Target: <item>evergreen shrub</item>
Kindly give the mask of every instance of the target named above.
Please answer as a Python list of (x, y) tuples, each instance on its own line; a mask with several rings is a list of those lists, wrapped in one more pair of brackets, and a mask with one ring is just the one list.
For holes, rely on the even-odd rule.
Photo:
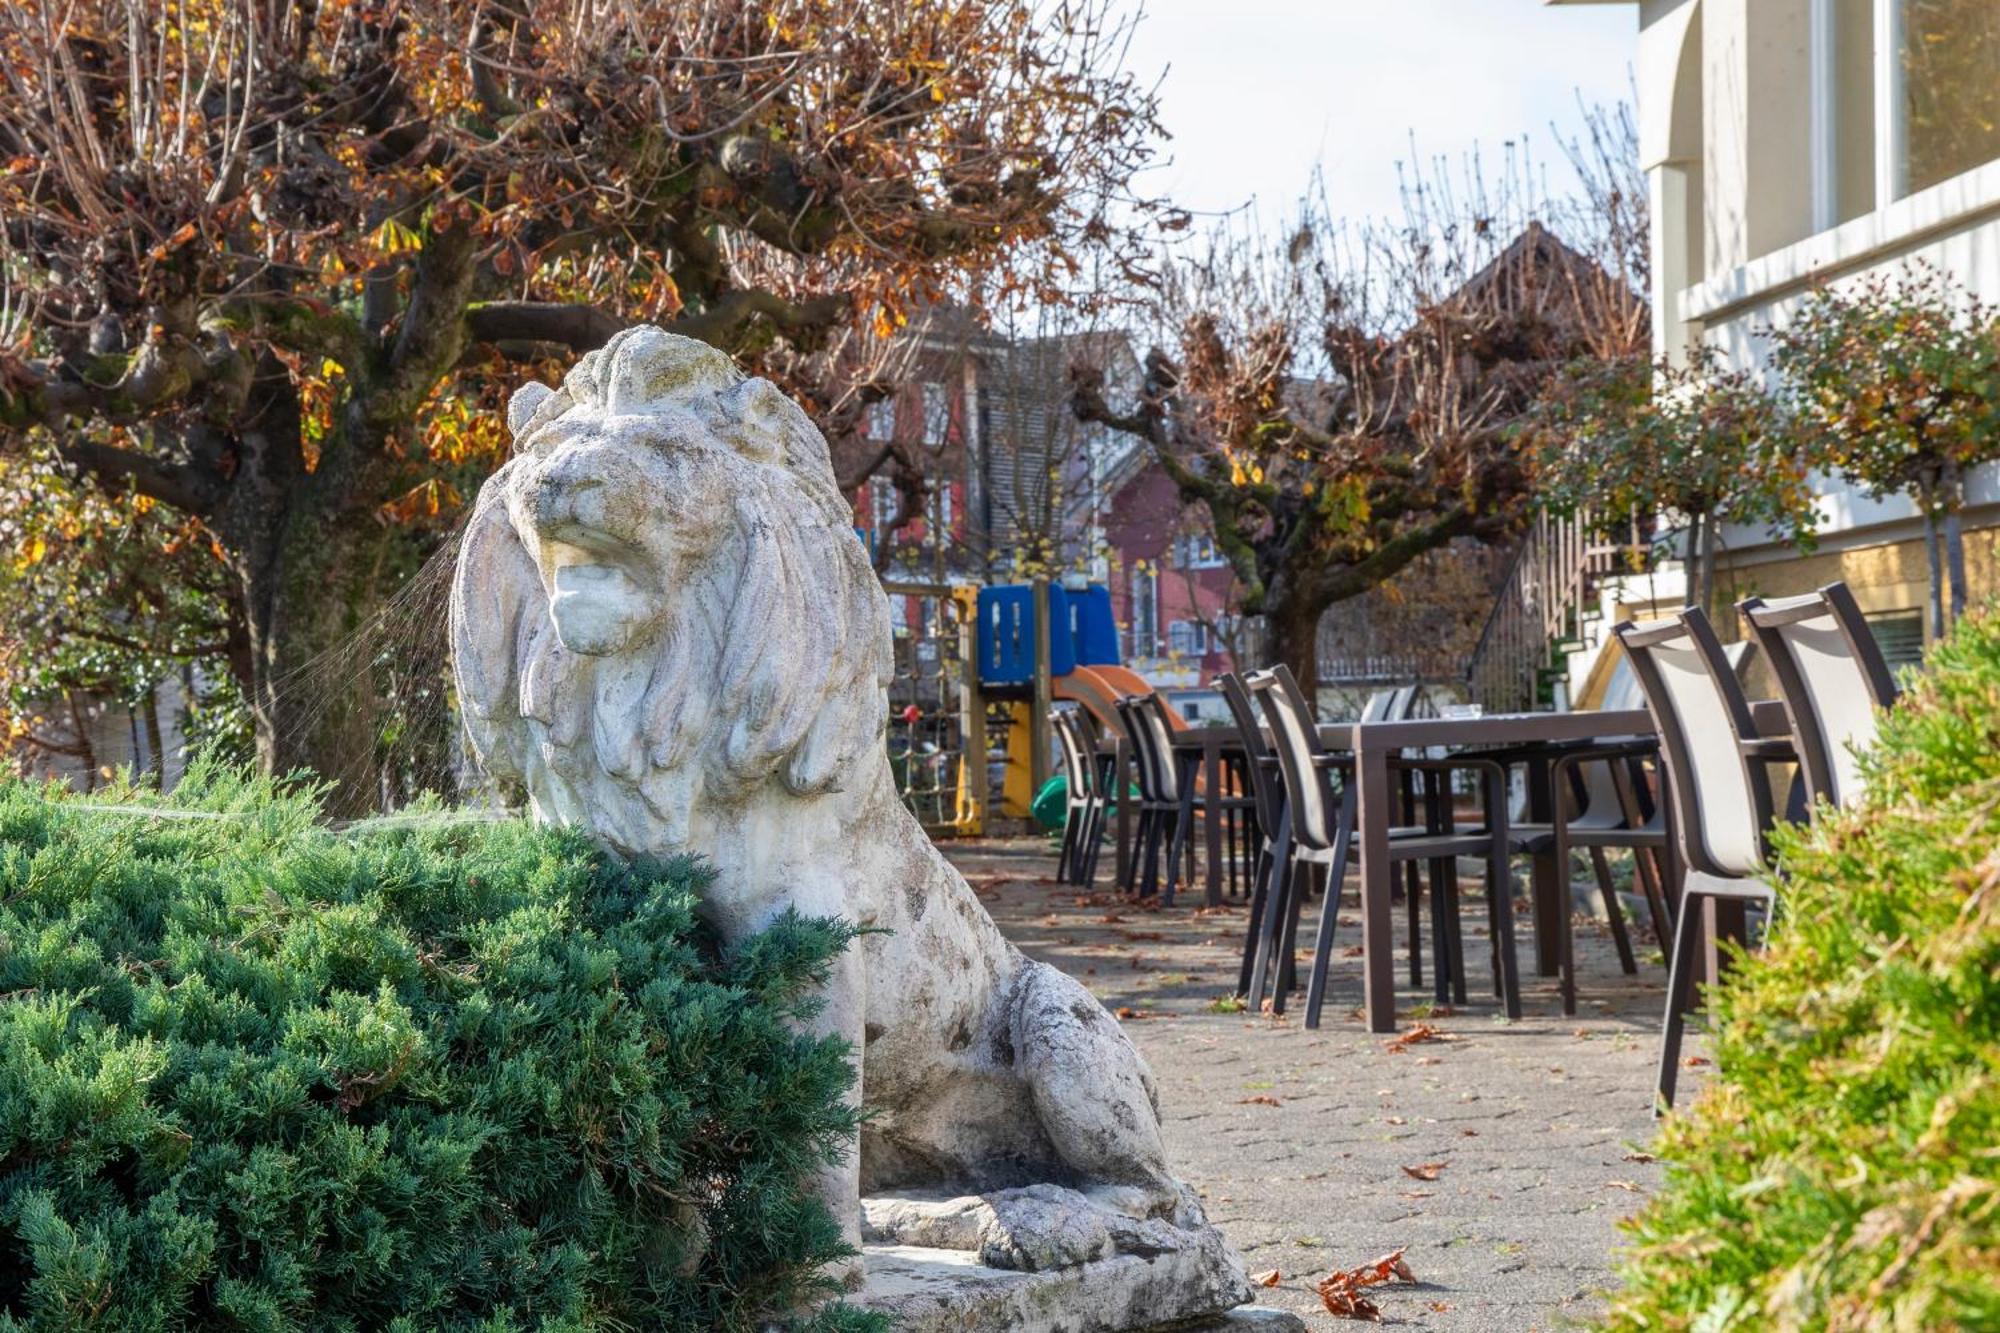
[(1990, 610), (1963, 620), (1886, 721), (1879, 745), (1865, 758), (1870, 788), (1862, 806), (1780, 833), (1781, 908), (1768, 955), (1741, 961), (1710, 999), (1717, 1073), (1685, 1113), (1668, 1119), (1657, 1151), (1669, 1164), (1665, 1189), (1629, 1224), (1633, 1241), (1607, 1323), (1618, 1330), (2000, 1330), (2000, 617)]
[[(849, 1049), (797, 1029), (849, 927), (789, 917), (724, 960), (693, 914), (704, 871), (690, 862), (627, 867), (573, 834), (434, 809), (335, 831), (320, 823), (314, 794), (201, 766), (167, 800), (124, 789), (83, 799), (27, 783), (0, 784), (0, 1330), (744, 1329), (819, 1294), (817, 1265), (843, 1253), (837, 1224), (802, 1184), (812, 1169), (853, 1142)], [(874, 1327), (872, 1318), (835, 1305), (815, 1318), (820, 1329)]]

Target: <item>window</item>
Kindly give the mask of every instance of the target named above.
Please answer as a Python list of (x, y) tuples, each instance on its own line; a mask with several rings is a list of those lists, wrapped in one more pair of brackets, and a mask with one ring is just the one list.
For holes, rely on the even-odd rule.
[(946, 442), (950, 421), (949, 402), (945, 386), (937, 383), (927, 383), (922, 386), (924, 415), (923, 420), (924, 432), (923, 439), (925, 444), (934, 447), (941, 446)]
[(1176, 620), (1169, 625), (1169, 647), (1172, 652), (1183, 656), (1196, 657), (1205, 655), (1208, 650), (1208, 627), (1199, 621)]
[(1208, 534), (1192, 534), (1175, 538), (1173, 556), (1175, 567), (1183, 569), (1199, 569), (1216, 567), (1225, 563), (1213, 536)]
[(880, 443), (887, 443), (893, 439), (895, 428), (896, 402), (892, 398), (873, 402), (867, 406), (867, 435), (870, 440)]
[(1890, 667), (1895, 670), (1908, 666), (1921, 664), (1924, 650), (1924, 616), (1920, 610), (1903, 610), (1867, 616), (1867, 624)]
[(1899, 109), (1903, 118), (1906, 189), (1916, 191), (2000, 158), (2000, 7), (1991, 0), (1894, 0), (1901, 8)]
[(878, 475), (869, 478), (869, 524), (879, 530), (885, 528), (895, 516), (898, 503), (898, 497), (894, 483), (890, 478)]
[(1131, 656), (1136, 658), (1156, 656), (1158, 652), (1157, 591), (1157, 577), (1151, 569), (1142, 567), (1133, 569), (1131, 576), (1131, 603), (1130, 616)]

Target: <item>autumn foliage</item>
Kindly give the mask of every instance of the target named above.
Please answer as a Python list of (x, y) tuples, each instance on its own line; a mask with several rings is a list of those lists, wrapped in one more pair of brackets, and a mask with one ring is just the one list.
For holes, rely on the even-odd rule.
[(9, 566), (56, 565), (88, 584), (92, 493), (142, 497), (172, 512), (156, 536), (213, 559), (219, 576), (171, 573), (177, 587), (207, 582), (200, 614), (218, 633), (148, 639), (147, 650), (200, 655), (246, 699), (267, 768), (309, 763), (342, 784), (337, 805), (368, 805), (383, 720), (365, 671), (342, 707), (303, 709), (283, 683), (360, 627), (428, 554), (505, 443), (494, 414), (503, 393), (528, 375), (545, 378), (631, 321), (654, 321), (735, 352), (831, 417), (886, 374), (880, 353), (915, 308), (1061, 299), (1084, 248), (1130, 265), (1111, 214), (1153, 133), (1151, 100), (1119, 70), (1120, 32), (1094, 1), (954, 0), (899, 5), (863, 0), (332, 0), (296, 5), (241, 0), (24, 0), (0, 8), (0, 489), (47, 498), (78, 520), (0, 524)]

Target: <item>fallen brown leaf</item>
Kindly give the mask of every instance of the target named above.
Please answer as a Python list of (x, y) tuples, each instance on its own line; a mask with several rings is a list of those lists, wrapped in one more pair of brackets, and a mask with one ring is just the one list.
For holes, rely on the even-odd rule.
[(1255, 1275), (1250, 1278), (1253, 1284), (1263, 1287), (1275, 1287), (1280, 1283), (1282, 1274), (1277, 1268)]
[(1415, 1166), (1404, 1165), (1399, 1169), (1412, 1178), (1428, 1182), (1437, 1181), (1440, 1171), (1448, 1165), (1448, 1161), (1433, 1161), (1419, 1164)]
[(1380, 1309), (1361, 1292), (1367, 1287), (1393, 1280), (1415, 1282), (1414, 1276), (1403, 1258), (1404, 1250), (1400, 1248), (1388, 1255), (1353, 1269), (1335, 1272), (1320, 1280), (1316, 1288), (1325, 1308), (1335, 1316), (1354, 1320), (1380, 1321)]
[(1624, 1154), (1623, 1160), (1640, 1163), (1650, 1163), (1658, 1160), (1654, 1154), (1642, 1151), (1634, 1151)]
[(1695, 1055), (1685, 1057), (1682, 1061), (1683, 1067), (1694, 1068), (1710, 1065), (1711, 1061), (1706, 1057)]
[(1115, 1016), (1121, 1020), (1144, 1020), (1156, 1017), (1153, 1012), (1140, 1010), (1129, 1007), (1121, 1006), (1115, 1010)]
[(1606, 1188), (1615, 1188), (1634, 1193), (1642, 1193), (1641, 1187), (1630, 1181), (1614, 1179), (1606, 1182)]
[(1435, 1313), (1443, 1313), (1451, 1311), (1453, 1307), (1451, 1303), (1439, 1300), (1428, 1302), (1428, 1309)]
[(1275, 1107), (1282, 1106), (1281, 1102), (1277, 1097), (1267, 1094), (1258, 1094), (1240, 1099), (1237, 1104), (1248, 1105), (1261, 1105)]
[(1403, 1054), (1416, 1045), (1433, 1042), (1451, 1042), (1459, 1039), (1453, 1034), (1446, 1033), (1426, 1022), (1419, 1022), (1385, 1044), (1384, 1051), (1390, 1054)]

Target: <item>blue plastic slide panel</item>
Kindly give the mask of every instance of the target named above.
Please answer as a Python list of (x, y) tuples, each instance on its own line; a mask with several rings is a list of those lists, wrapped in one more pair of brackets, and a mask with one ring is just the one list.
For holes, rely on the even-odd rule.
[[(977, 643), (980, 682), (993, 685), (1025, 685), (1033, 682), (1035, 641), (1033, 617), (1033, 589), (1031, 585), (998, 585), (980, 589), (977, 605), (978, 623)], [(1062, 588), (1051, 586), (1048, 592), (1052, 624), (1058, 631), (1051, 634), (1051, 676), (1065, 676), (1075, 669), (1076, 657), (1072, 636), (1059, 630), (1070, 623), (1070, 600)]]
[(978, 626), (977, 637), (979, 679), (982, 683), (997, 685), (1026, 684), (1032, 682), (1034, 665), (1033, 603), (1032, 588), (1027, 585), (1000, 585), (980, 588), (977, 601)]
[(1084, 666), (1121, 665), (1118, 635), (1112, 609), (1110, 590), (1102, 584), (1091, 584), (1083, 591), (1069, 595), (1070, 618), (1076, 665)]

